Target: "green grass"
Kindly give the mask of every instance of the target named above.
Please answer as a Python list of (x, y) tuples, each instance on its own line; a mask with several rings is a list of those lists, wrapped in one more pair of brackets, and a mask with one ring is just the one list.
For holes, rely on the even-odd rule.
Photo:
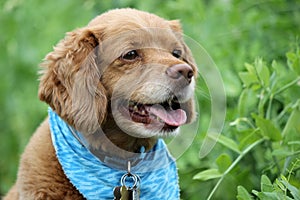
[[(297, 78), (296, 74), (287, 63), (286, 52), (291, 51), (296, 55), (296, 45), (300, 30), (300, 4), (297, 0), (245, 1), (240, 0), (226, 1), (222, 0), (208, 1), (191, 0), (163, 1), (156, 1), (110, 0), (106, 1), (86, 0), (78, 1), (66, 0), (62, 1), (14, 0), (2, 0), (0, 4), (0, 76), (0, 113), (0, 194), (4, 194), (15, 180), (19, 157), (34, 130), (45, 117), (47, 106), (39, 101), (37, 97), (38, 78), (37, 73), (39, 64), (43, 58), (62, 37), (66, 32), (85, 25), (95, 16), (109, 9), (120, 7), (133, 7), (154, 13), (168, 19), (180, 19), (186, 35), (192, 38), (202, 45), (211, 57), (220, 71), (225, 87), (227, 100), (226, 105), (226, 118), (222, 135), (245, 148), (254, 143), (259, 137), (241, 144), (248, 132), (244, 130), (245, 124), (239, 124), (238, 128), (229, 124), (243, 117), (248, 119), (256, 128), (265, 129), (258, 121), (262, 119), (270, 119), (281, 134), (292, 115), (299, 95), (299, 85), (295, 84), (283, 91), (270, 102), (270, 95), (259, 104), (256, 97), (257, 92), (262, 92), (264, 87), (258, 89), (251, 86), (243, 86), (249, 74), (239, 76), (240, 72), (247, 73), (244, 63), (249, 63), (256, 69), (260, 67), (255, 62), (256, 58), (262, 58), (270, 74), (277, 70), (280, 76), (268, 79), (277, 80), (275, 92)], [(260, 187), (262, 175), (268, 176), (275, 189), (283, 185), (292, 189), (280, 175), (289, 176), (288, 182), (299, 189), (300, 174), (299, 166), (295, 164), (290, 175), (276, 168), (282, 169), (282, 163), (289, 156), (283, 153), (289, 149), (289, 153), (299, 151), (297, 146), (299, 130), (292, 127), (293, 133), (283, 140), (283, 148), (275, 141), (267, 139), (256, 146), (239, 161), (225, 176), (213, 195), (213, 199), (235, 199), (238, 193), (237, 187), (239, 184), (239, 196), (246, 198), (245, 188), (252, 195), (265, 196), (266, 189)], [(198, 103), (201, 109), (198, 134), (190, 147), (178, 161), (179, 170), (183, 199), (195, 200), (207, 198), (217, 183), (216, 179), (205, 181), (193, 180), (194, 175), (202, 171), (218, 168), (218, 162), (225, 162), (229, 158), (234, 162), (239, 156), (220, 141), (205, 158), (199, 159), (199, 151), (204, 139), (210, 118), (210, 100), (208, 91), (204, 81), (200, 78), (197, 93)], [(277, 163), (272, 159), (273, 153), (280, 153)], [(278, 65), (274, 71), (271, 63), (275, 59)], [(219, 158), (221, 154), (227, 155), (225, 161)], [(282, 109), (287, 109), (281, 116), (277, 116)], [(295, 60), (295, 71), (300, 68)], [(295, 142), (291, 152), (291, 142)], [(300, 158), (298, 153), (293, 159)], [(257, 118), (254, 113), (262, 118)], [(269, 89), (265, 88), (265, 94)], [(257, 192), (251, 193), (252, 189)], [(218, 157), (220, 161), (215, 162)]]

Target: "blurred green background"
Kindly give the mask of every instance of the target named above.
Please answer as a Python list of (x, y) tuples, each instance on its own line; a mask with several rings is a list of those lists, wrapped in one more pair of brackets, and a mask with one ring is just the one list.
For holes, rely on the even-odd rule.
[[(267, 63), (275, 59), (279, 62), (286, 62), (285, 54), (297, 40), (300, 33), (300, 2), (296, 0), (260, 0), (256, 1), (248, 0), (192, 0), (156, 1), (110, 0), (105, 1), (87, 0), (63, 0), (59, 1), (21, 0), (0, 0), (0, 81), (0, 182), (0, 196), (6, 193), (15, 180), (20, 155), (34, 130), (45, 117), (47, 113), (47, 105), (40, 102), (37, 97), (38, 79), (37, 73), (39, 64), (45, 56), (59, 40), (63, 38), (65, 33), (79, 27), (85, 26), (93, 17), (112, 8), (131, 7), (151, 12), (167, 19), (180, 19), (184, 30), (185, 34), (197, 41), (206, 49), (220, 70), (225, 86), (227, 97), (227, 123), (233, 120), (236, 116), (236, 105), (242, 88), (242, 84), (238, 76), (238, 72), (243, 71), (245, 62), (251, 62), (257, 57), (262, 57)], [(209, 120), (209, 100), (200, 92), (198, 98), (201, 109), (200, 128), (198, 135), (189, 149), (178, 161), (183, 199), (199, 199), (199, 195), (205, 197), (214, 185), (214, 181), (204, 182), (192, 180), (193, 175), (210, 165), (214, 156), (223, 151), (218, 145), (208, 158), (200, 159), (198, 155), (205, 129)], [(232, 199), (236, 194), (236, 185), (241, 184), (238, 180), (231, 180), (225, 191), (226, 195), (218, 199)]]

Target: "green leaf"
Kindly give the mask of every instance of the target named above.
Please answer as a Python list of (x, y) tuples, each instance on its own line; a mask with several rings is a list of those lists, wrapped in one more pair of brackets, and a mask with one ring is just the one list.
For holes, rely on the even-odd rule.
[(280, 149), (276, 149), (272, 151), (272, 155), (274, 156), (278, 156), (283, 157), (291, 156), (295, 153), (291, 151), (289, 151), (283, 148), (278, 148)]
[(247, 114), (246, 110), (248, 107), (246, 105), (247, 100), (249, 95), (247, 94), (249, 94), (249, 90), (248, 89), (244, 89), (246, 90), (243, 90), (239, 97), (238, 106), (238, 112), (240, 116), (245, 116), (246, 112)]
[(224, 153), (220, 155), (216, 160), (217, 165), (219, 170), (219, 172), (224, 173), (232, 163), (232, 161), (229, 155), (225, 153)]
[(298, 189), (294, 186), (290, 184), (286, 178), (282, 175), (281, 177), (281, 181), (279, 181), (285, 185), (285, 186), (290, 192), (295, 199), (300, 200), (300, 190)]
[[(300, 112), (299, 105), (296, 105), (294, 109), (287, 122), (283, 130), (282, 135), (285, 136), (291, 132), (292, 130), (296, 130), (296, 131), (300, 132)], [(298, 104), (300, 104), (300, 101), (298, 101)]]
[(245, 63), (244, 65), (247, 70), (250, 74), (256, 74), (256, 71), (254, 66), (248, 63)]
[(271, 120), (266, 119), (256, 115), (253, 117), (255, 118), (257, 127), (261, 130), (262, 135), (274, 141), (278, 141), (282, 140), (282, 137), (280, 131), (276, 128)]
[(252, 193), (257, 196), (258, 196), (259, 192), (255, 190), (252, 190)]
[(300, 75), (300, 51), (298, 47), (295, 52), (289, 51), (291, 52), (286, 53), (286, 56), (288, 60), (288, 66), (299, 75)]
[(273, 184), (272, 183), (269, 178), (265, 175), (262, 175), (261, 180), (261, 191), (264, 192), (273, 192), (274, 190)]
[(252, 111), (251, 110), (255, 109), (257, 101), (256, 95), (254, 91), (250, 89), (246, 88), (245, 88), (240, 95), (238, 103), (238, 110), (239, 116), (247, 116), (248, 113)]
[(243, 150), (245, 148), (249, 145), (255, 142), (260, 139), (261, 139), (262, 136), (259, 133), (258, 129), (254, 130), (255, 129), (251, 129), (243, 131), (244, 136), (245, 135), (240, 141), (239, 145), (239, 149)]
[(200, 172), (193, 177), (193, 179), (205, 181), (207, 180), (219, 178), (222, 176), (222, 173), (219, 172), (218, 169), (207, 169), (209, 170), (205, 170), (201, 172)]
[(265, 200), (283, 200), (282, 196), (281, 198), (282, 195), (277, 194), (279, 193), (273, 192), (259, 192), (257, 196), (260, 198), (258, 199)]
[(279, 191), (286, 191), (286, 188), (284, 184), (278, 179), (276, 179), (275, 182), (276, 183), (275, 186), (278, 192)]
[(259, 82), (257, 77), (256, 74), (252, 74), (247, 72), (239, 72), (239, 76), (241, 79), (245, 87), (250, 87), (255, 84), (258, 84)]
[(252, 200), (252, 197), (251, 196), (246, 189), (242, 186), (238, 186), (237, 190), (238, 189), (237, 199), (240, 200)]
[(265, 64), (262, 59), (256, 59), (255, 61), (255, 65), (257, 72), (257, 74), (263, 87), (268, 87), (270, 82), (270, 73), (268, 68)]
[(241, 153), (236, 142), (233, 140), (227, 137), (220, 134), (221, 135), (217, 134), (209, 134), (208, 137), (214, 140), (230, 149), (238, 153), (239, 154)]

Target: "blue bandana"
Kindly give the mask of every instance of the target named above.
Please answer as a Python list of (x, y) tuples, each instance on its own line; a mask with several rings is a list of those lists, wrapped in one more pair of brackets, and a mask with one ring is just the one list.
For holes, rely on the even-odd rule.
[[(49, 109), (49, 119), (52, 141), (59, 161), (62, 166), (64, 172), (73, 185), (77, 188), (84, 197), (89, 200), (113, 200), (113, 188), (120, 185), (120, 180), (123, 175), (127, 173), (126, 169), (122, 170), (117, 168), (105, 161), (106, 160), (113, 159), (108, 157), (102, 161), (88, 150), (73, 134), (71, 129), (56, 113)], [(143, 155), (135, 166), (131, 167), (131, 172), (138, 175), (140, 178), (140, 200), (175, 200), (179, 199), (179, 190), (177, 170), (175, 162), (168, 151), (163, 140), (159, 139), (157, 143), (150, 152)], [(75, 133), (80, 136), (81, 134), (77, 132)]]

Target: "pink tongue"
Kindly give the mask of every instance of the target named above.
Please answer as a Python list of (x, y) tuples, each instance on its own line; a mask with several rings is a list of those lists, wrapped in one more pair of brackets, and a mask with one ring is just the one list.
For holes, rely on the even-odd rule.
[(155, 105), (150, 107), (149, 111), (153, 114), (161, 119), (167, 124), (173, 126), (180, 126), (186, 123), (187, 117), (185, 111), (181, 109), (173, 110), (165, 110), (164, 108), (160, 106)]

